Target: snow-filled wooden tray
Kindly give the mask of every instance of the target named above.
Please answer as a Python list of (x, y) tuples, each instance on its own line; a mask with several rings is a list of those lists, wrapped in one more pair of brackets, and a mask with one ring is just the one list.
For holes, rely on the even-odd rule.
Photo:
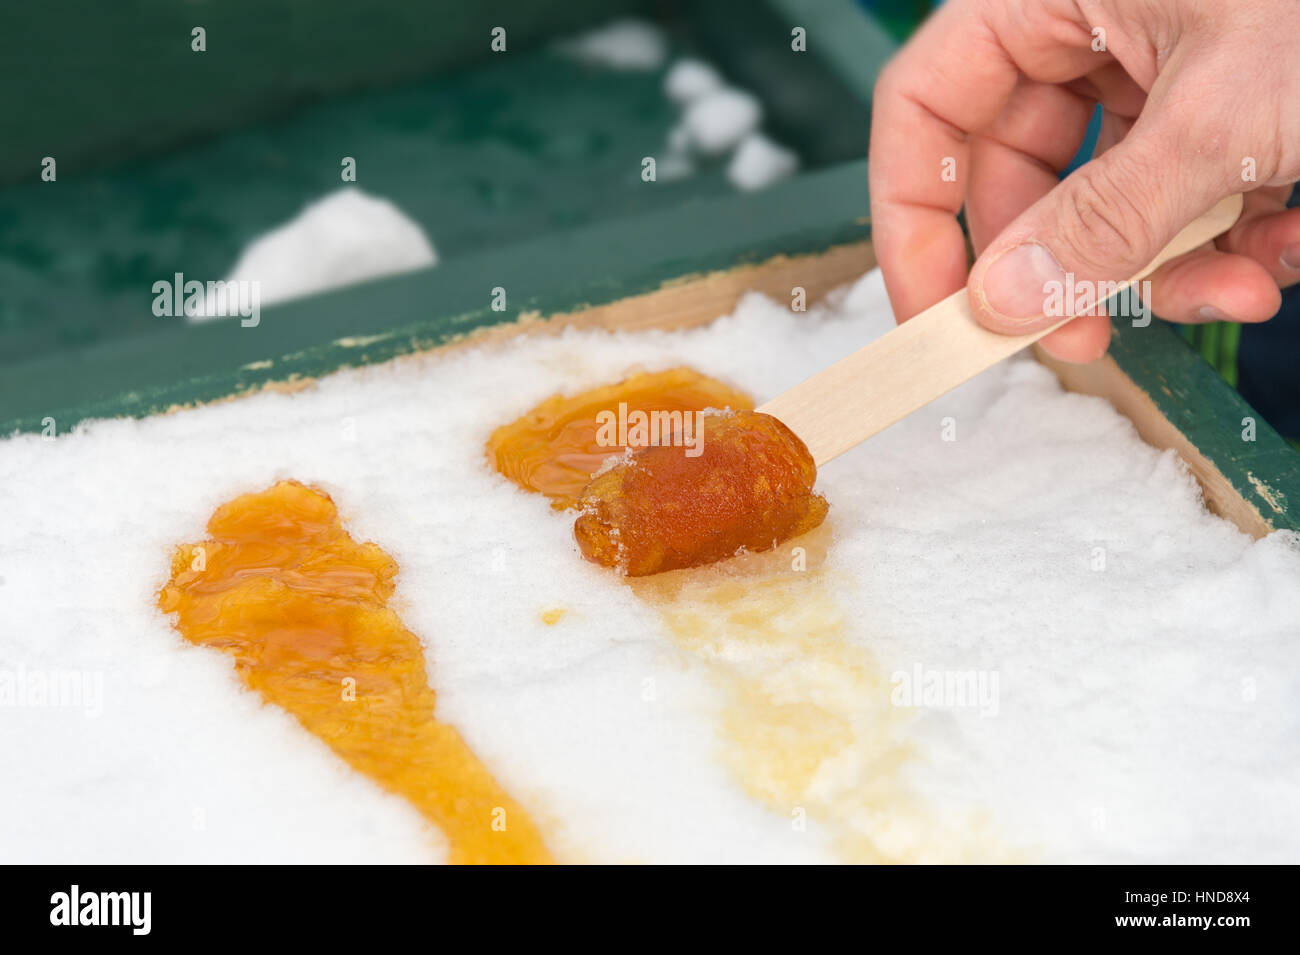
[[(611, 382), (631, 370), (689, 365), (765, 400), (893, 324), (873, 261), (861, 141), (835, 134), (816, 109), (867, 109), (871, 68), (844, 52), (888, 45), (848, 4), (813, 29), (852, 43), (812, 43), (792, 101), (761, 85), (766, 57), (790, 54), (790, 3), (770, 0), (741, 31), (718, 31), (719, 3), (689, 4), (657, 61), (634, 33), (612, 47), (656, 66), (624, 73), (575, 32), (590, 16), (521, 31), (519, 71), (543, 89), (609, 88), (642, 110), (644, 127), (596, 96), (581, 100), (582, 123), (616, 122), (614, 156), (564, 136), (527, 141), (527, 154), (581, 157), (554, 175), (555, 194), (495, 220), (451, 186), (425, 196), (427, 181), (363, 148), (380, 140), (401, 153), (438, 83), (397, 85), (136, 165), (10, 189), (0, 200), (12, 231), (53, 201), (51, 218), (30, 234), (55, 253), (14, 264), (0, 354), (0, 699), (11, 784), (0, 793), (5, 858), (35, 861), (436, 861), (456, 857), (456, 838), (341, 761), (284, 711), (246, 691), (220, 653), (187, 646), (157, 604), (179, 546), (201, 542), (216, 507), (290, 479), (331, 494), (344, 531), (381, 549), (400, 567), (389, 606), (421, 644), (438, 709), (558, 861), (1262, 861), (1294, 858), (1296, 673), (1300, 458), (1166, 326), (1116, 323), (1109, 357), (1085, 368), (1025, 356), (997, 367), (823, 470), (830, 521), (804, 541), (798, 570), (759, 563), (635, 586), (580, 559), (567, 517), (496, 475), (482, 453), (489, 433), (552, 394)], [(154, 313), (153, 280), (230, 277), (268, 231), (310, 245), (339, 217), (360, 231), (374, 218), (406, 255), (405, 272), (266, 306), (256, 320)], [(641, 180), (642, 159), (663, 153), (686, 110), (663, 92), (674, 65), (701, 57), (763, 104), (765, 136), (798, 154), (799, 166), (758, 190), (736, 189), (728, 156), (701, 160), (695, 177)], [(468, 58), (443, 85), (496, 102), (483, 55)], [(322, 208), (346, 155), (357, 159), (357, 187), (403, 213), (354, 197)], [(489, 41), (493, 24), (468, 14), (442, 26), (463, 42)], [(35, 677), (80, 679), (79, 705), (55, 705), (70, 685), (34, 695)], [(298, 164), (318, 147), (330, 161), (304, 177)], [(540, 172), (515, 155), (516, 188)], [(467, 177), (486, 154), (470, 150), (456, 174)], [(457, 133), (481, 141), (491, 122)]]

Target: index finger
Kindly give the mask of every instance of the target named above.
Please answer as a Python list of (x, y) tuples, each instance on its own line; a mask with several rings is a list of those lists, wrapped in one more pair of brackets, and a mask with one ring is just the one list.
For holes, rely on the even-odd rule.
[(882, 72), (874, 93), (868, 165), (873, 242), (894, 310), (900, 318), (910, 317), (964, 286), (968, 275), (965, 239), (956, 218), (966, 195), (970, 160), (969, 135), (991, 125), (1007, 103), (1021, 73), (1044, 82), (1060, 82), (1097, 68), (1096, 54), (1088, 54), (1086, 28), (1037, 4), (949, 2), (940, 8)]

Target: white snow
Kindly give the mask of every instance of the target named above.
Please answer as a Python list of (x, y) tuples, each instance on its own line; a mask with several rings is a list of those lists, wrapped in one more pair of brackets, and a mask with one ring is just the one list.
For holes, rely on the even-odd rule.
[(664, 83), (665, 92), (672, 101), (682, 106), (704, 95), (722, 88), (724, 84), (717, 70), (705, 61), (691, 58), (683, 58), (674, 63), (666, 75)]
[(661, 68), (667, 56), (667, 41), (662, 31), (652, 23), (641, 19), (629, 18), (617, 20), (559, 43), (556, 48), (563, 54), (593, 65), (617, 70), (650, 71)]
[[(437, 264), (436, 251), (422, 229), (391, 202), (368, 194), (355, 187), (345, 187), (308, 205), (296, 218), (254, 240), (241, 254), (225, 282), (258, 282), (261, 306), (379, 277)], [(215, 296), (209, 295), (203, 306), (187, 317), (198, 322), (223, 316)]]
[[(765, 648), (734, 640), (715, 658), (687, 652), (668, 635), (661, 611), (607, 572), (580, 560), (568, 517), (487, 469), (482, 448), (489, 432), (550, 394), (609, 382), (636, 364), (651, 370), (686, 363), (768, 398), (892, 327), (881, 280), (873, 272), (827, 307), (800, 314), (754, 294), (711, 326), (674, 333), (539, 335), (337, 373), (296, 394), (270, 393), (146, 419), (92, 422), (52, 441), (31, 434), (0, 440), (0, 675), (68, 670), (102, 677), (101, 711), (6, 702), (0, 678), (0, 862), (406, 861), (443, 859), (442, 843), (407, 806), (352, 772), (286, 715), (244, 690), (224, 654), (187, 646), (153, 605), (176, 543), (199, 540), (216, 505), (284, 477), (317, 484), (332, 494), (352, 535), (380, 543), (401, 565), (394, 607), (425, 643), (439, 707), (508, 791), (529, 810), (560, 859), (628, 861), (832, 861), (831, 826), (811, 816), (806, 832), (750, 795), (731, 772), (718, 722), (730, 699), (717, 674), (759, 667)], [(1000, 365), (822, 469), (833, 537), (826, 571), (850, 647), (884, 674), (953, 671), (997, 674), (996, 716), (954, 706), (901, 709), (885, 729), (873, 722), (883, 700), (863, 698), (845, 733), (890, 734), (911, 748), (908, 806), (948, 821), (970, 810), (986, 815), (995, 843), (1046, 861), (1295, 861), (1300, 846), (1300, 550), (1292, 533), (1255, 542), (1203, 509), (1194, 480), (1172, 454), (1151, 450), (1104, 400), (1063, 393), (1048, 370), (1025, 358)], [(792, 706), (814, 689), (846, 686), (832, 656), (810, 653), (785, 660), (778, 676)], [(817, 770), (820, 792), (858, 792), (863, 766), (832, 760)], [(843, 824), (890, 829), (891, 809)], [(549, 627), (539, 613), (556, 606), (568, 612)]]
[(743, 139), (733, 155), (727, 169), (728, 178), (736, 188), (747, 191), (761, 189), (793, 174), (799, 166), (797, 155), (759, 133), (751, 133)]
[(761, 118), (761, 106), (753, 95), (738, 89), (727, 87), (706, 94), (693, 101), (687, 106), (683, 119), (693, 147), (707, 155), (720, 155), (735, 147), (748, 134), (757, 128)]
[[(683, 111), (681, 121), (669, 131), (664, 151), (656, 159), (656, 180), (665, 182), (692, 177), (698, 170), (697, 160), (728, 161), (726, 172), (729, 181), (740, 190), (761, 189), (793, 173), (798, 167), (798, 156), (757, 132), (763, 114), (759, 100), (747, 91), (727, 85), (720, 73), (708, 62), (691, 56), (677, 59), (663, 77), (664, 94)], [(562, 41), (555, 46), (560, 53), (600, 67), (618, 70), (660, 70), (668, 56), (668, 41), (662, 30), (648, 21), (626, 18)]]

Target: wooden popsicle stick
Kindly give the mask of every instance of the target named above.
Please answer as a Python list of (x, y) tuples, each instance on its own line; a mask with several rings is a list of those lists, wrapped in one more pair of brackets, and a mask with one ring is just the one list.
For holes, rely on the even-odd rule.
[[(803, 440), (819, 467), (1007, 357), (1023, 349), (1071, 319), (1067, 318), (1026, 335), (1003, 335), (984, 328), (974, 319), (966, 290), (962, 289), (757, 409), (782, 421)], [(1171, 259), (1194, 249), (1229, 229), (1241, 214), (1242, 196), (1233, 194), (1183, 229), (1148, 265), (1128, 281), (1137, 282)]]

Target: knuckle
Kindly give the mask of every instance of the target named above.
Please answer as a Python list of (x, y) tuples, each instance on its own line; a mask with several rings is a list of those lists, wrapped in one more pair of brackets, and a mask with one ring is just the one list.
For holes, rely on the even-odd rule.
[(1145, 264), (1155, 253), (1157, 223), (1148, 206), (1154, 187), (1145, 190), (1139, 195), (1132, 184), (1140, 180), (1117, 169), (1113, 163), (1090, 163), (1074, 173), (1070, 202), (1064, 212), (1060, 226), (1062, 238), (1073, 258), (1091, 271), (1101, 272), (1120, 267), (1133, 271)]

